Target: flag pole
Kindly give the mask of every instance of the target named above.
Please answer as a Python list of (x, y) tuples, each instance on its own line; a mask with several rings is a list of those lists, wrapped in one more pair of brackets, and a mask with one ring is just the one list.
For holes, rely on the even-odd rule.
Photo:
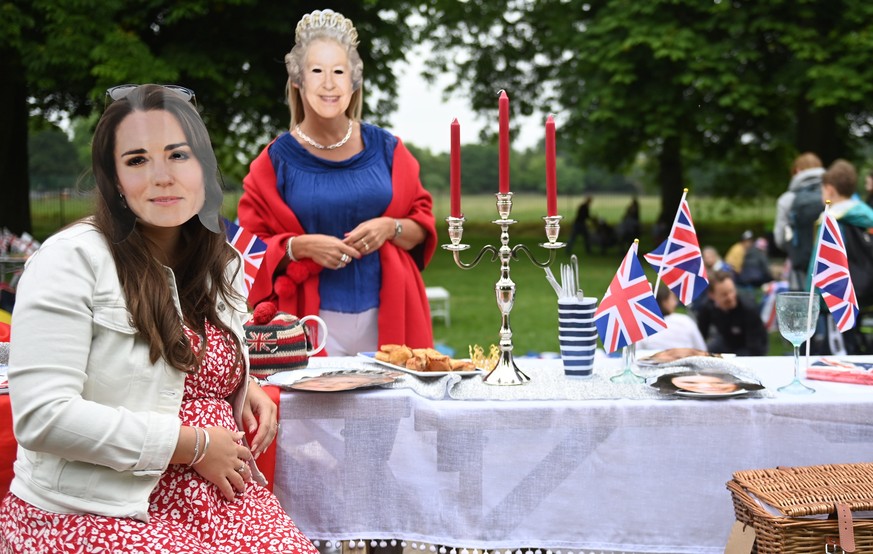
[(684, 188), (683, 193), (676, 211), (671, 229), (666, 240), (665, 247), (661, 264), (659, 266), (653, 291), (656, 299), (661, 279), (661, 275), (666, 266), (666, 261), (670, 248), (673, 234), (672, 231), (677, 226), (682, 204), (685, 200), (688, 192), (688, 188)]
[[(622, 384), (628, 384), (645, 383), (645, 378), (635, 373), (633, 369), (636, 364), (636, 356), (635, 343), (631, 342), (630, 344), (626, 345), (622, 348), (622, 364), (624, 367), (624, 371), (609, 378), (611, 382)], [(635, 238), (631, 248), (633, 251), (634, 257), (638, 256), (638, 249), (639, 239)]]
[[(812, 274), (808, 274), (808, 279), (810, 284), (807, 320), (807, 328), (809, 328), (811, 324), (813, 306), (815, 285), (813, 283), (813, 274), (815, 273), (815, 269), (813, 266)], [(830, 200), (826, 200), (824, 210), (816, 244), (821, 244), (823, 237), (826, 218), (828, 214), (831, 202)], [(806, 367), (810, 367), (810, 346), (812, 335), (807, 339), (805, 352), (806, 356)]]

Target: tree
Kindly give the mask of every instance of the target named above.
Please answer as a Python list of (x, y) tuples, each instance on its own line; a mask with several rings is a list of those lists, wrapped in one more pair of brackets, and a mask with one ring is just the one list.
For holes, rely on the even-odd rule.
[[(60, 113), (83, 117), (103, 108), (105, 89), (118, 83), (179, 83), (194, 89), (201, 114), (209, 129), (222, 169), (230, 181), (238, 181), (246, 174), (248, 161), (276, 134), (287, 127), (289, 116), (283, 93), (287, 78), (282, 57), (293, 46), (295, 25), (302, 15), (314, 9), (309, 1), (272, 2), (268, 0), (149, 0), (134, 2), (121, 0), (6, 0), (0, 7), (0, 101), (4, 107), (0, 121), (0, 172), (8, 184), (0, 208), (0, 221), (16, 233), (30, 230), (27, 159), (28, 113), (50, 118)], [(412, 30), (403, 24), (411, 9), (400, 0), (347, 2), (335, 8), (354, 21), (361, 40), (359, 50), (365, 65), (365, 95), (367, 119), (379, 123), (395, 106), (396, 81), (391, 66), (409, 50)]]
[(84, 168), (80, 166), (75, 147), (61, 129), (55, 128), (50, 128), (31, 133), (29, 139), (29, 174), (35, 189), (50, 189), (71, 188), (75, 187), (75, 176), (80, 174)]
[(873, 90), (873, 69), (868, 61), (873, 53), (873, 4), (862, 0), (819, 1), (691, 0), (496, 1), (480, 4), (436, 0), (423, 8), (423, 37), (435, 42), (433, 71), (448, 70), (459, 77), (452, 89), (469, 90), (475, 110), (494, 111), (494, 91), (503, 88), (510, 92), (512, 110), (527, 114), (534, 111), (558, 113), (561, 150), (576, 152), (581, 165), (602, 164), (614, 170), (629, 166), (643, 153), (661, 193), (661, 220), (669, 220), (676, 209), (689, 167), (717, 166), (716, 189), (737, 196), (753, 196), (763, 189), (775, 192), (784, 186), (789, 160), (798, 151), (815, 150), (825, 159), (851, 156), (860, 143), (871, 139), (871, 110), (864, 100)]

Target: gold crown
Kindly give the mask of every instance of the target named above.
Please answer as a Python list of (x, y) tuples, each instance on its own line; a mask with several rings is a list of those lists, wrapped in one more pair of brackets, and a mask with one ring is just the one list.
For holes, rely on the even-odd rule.
[(345, 17), (341, 14), (329, 9), (317, 10), (303, 16), (297, 25), (295, 33), (295, 42), (299, 43), (304, 32), (320, 29), (328, 29), (332, 28), (336, 29), (348, 37), (352, 46), (358, 46), (358, 34), (351, 20)]

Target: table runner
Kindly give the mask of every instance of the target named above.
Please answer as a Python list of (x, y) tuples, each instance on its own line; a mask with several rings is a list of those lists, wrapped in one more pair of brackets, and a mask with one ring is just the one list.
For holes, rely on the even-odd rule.
[[(434, 400), (570, 400), (637, 399), (677, 399), (678, 397), (664, 395), (654, 388), (635, 384), (618, 384), (610, 382), (610, 377), (619, 371), (620, 360), (610, 359), (600, 360), (590, 378), (566, 377), (560, 364), (552, 360), (544, 360), (523, 358), (516, 361), (519, 368), (531, 378), (530, 382), (517, 386), (498, 386), (485, 384), (481, 375), (463, 376), (452, 374), (430, 378), (403, 373), (395, 382), (383, 386), (387, 388), (407, 388), (426, 398)], [(746, 379), (756, 380), (755, 375), (736, 363), (721, 359), (696, 357), (686, 364), (676, 362), (658, 367), (639, 368), (638, 373), (645, 378), (654, 378), (662, 374), (693, 368), (706, 370), (725, 371)], [(381, 369), (386, 367), (361, 358), (311, 358), (308, 368)], [(773, 391), (762, 390), (743, 395), (746, 399), (772, 397)]]

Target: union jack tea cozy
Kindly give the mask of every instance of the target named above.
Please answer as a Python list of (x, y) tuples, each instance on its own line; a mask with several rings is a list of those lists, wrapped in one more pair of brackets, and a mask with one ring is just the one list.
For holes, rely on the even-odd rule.
[(257, 378), (262, 379), (278, 372), (306, 368), (308, 364), (307, 350), (312, 349), (306, 326), (296, 316), (278, 311), (273, 303), (263, 302), (256, 307), (249, 320), (244, 323), (245, 337), (249, 352), (250, 366), (250, 373)]

